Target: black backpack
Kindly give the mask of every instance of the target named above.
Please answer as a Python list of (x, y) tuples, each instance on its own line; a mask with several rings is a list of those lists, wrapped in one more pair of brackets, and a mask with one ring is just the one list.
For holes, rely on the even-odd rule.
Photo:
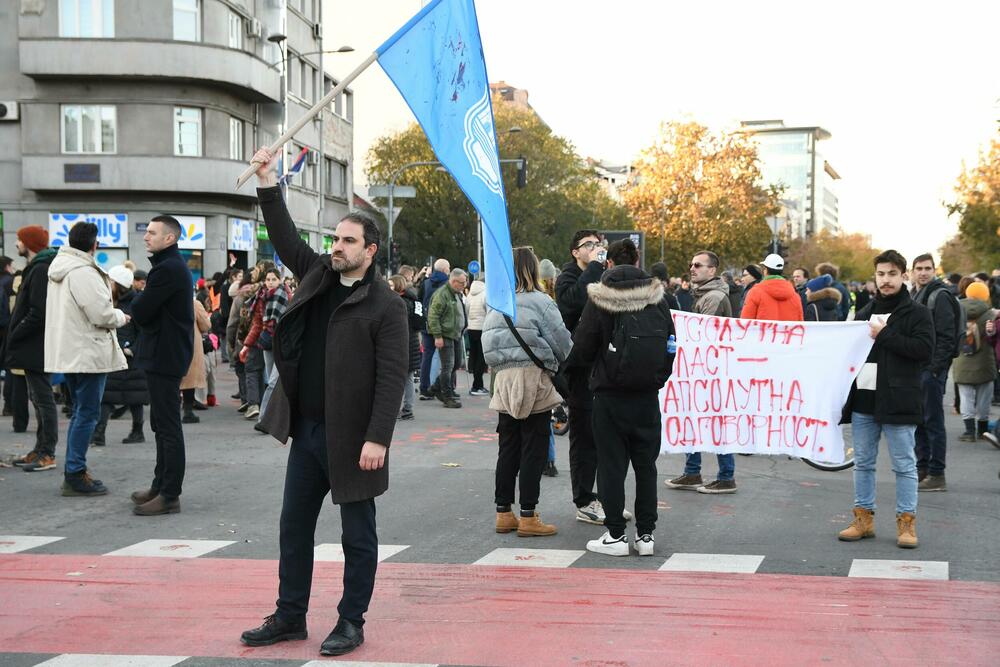
[(674, 331), (668, 307), (662, 303), (647, 306), (641, 311), (616, 314), (611, 341), (602, 355), (607, 378), (617, 388), (635, 391), (657, 391), (664, 385), (671, 373), (674, 355), (668, 352), (668, 338)]
[(926, 305), (933, 315), (937, 297), (943, 293), (951, 306), (954, 314), (956, 331), (955, 334), (955, 347), (952, 353), (952, 358), (956, 358), (962, 353), (963, 347), (966, 337), (966, 321), (964, 310), (956, 297), (947, 288), (939, 288), (930, 294)]

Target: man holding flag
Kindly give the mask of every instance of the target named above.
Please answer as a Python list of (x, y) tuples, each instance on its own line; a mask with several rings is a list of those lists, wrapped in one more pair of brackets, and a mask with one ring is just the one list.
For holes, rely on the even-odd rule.
[(487, 304), (514, 318), (514, 277), (512, 252), (489, 88), (473, 0), (432, 0), (268, 149), (258, 151), (251, 164), (259, 179), (258, 197), (273, 244), (301, 284), (274, 333), (274, 355), (280, 378), (261, 426), (281, 440), (294, 436), (289, 458), (281, 520), (281, 555), (278, 609), (259, 627), (243, 633), (242, 642), (253, 647), (306, 637), (305, 616), (311, 587), (313, 539), (318, 512), (328, 491), (341, 507), (345, 558), (344, 594), (338, 609), (341, 618), (320, 649), (322, 655), (343, 655), (364, 642), (362, 624), (373, 590), (378, 556), (374, 499), (388, 488), (387, 454), (409, 364), (407, 321), (404, 303), (375, 275), (374, 260), (380, 241), (377, 225), (363, 214), (351, 213), (338, 224), (332, 256), (320, 256), (300, 240), (283, 201), (275, 170), (277, 150), (376, 58), (407, 101), (442, 164), (448, 169), (482, 218), (486, 264), (492, 278), (487, 284)]

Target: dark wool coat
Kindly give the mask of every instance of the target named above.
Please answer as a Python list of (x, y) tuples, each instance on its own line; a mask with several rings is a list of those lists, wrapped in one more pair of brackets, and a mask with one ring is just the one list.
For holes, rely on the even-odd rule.
[[(362, 282), (334, 312), (328, 324), (325, 363), (326, 390), (324, 405), (331, 501), (338, 504), (370, 499), (380, 495), (388, 489), (389, 454), (382, 469), (362, 472), (359, 462), (364, 441), (390, 446), (408, 372), (409, 360), (409, 340), (406, 304), (377, 274), (373, 263)], [(297, 412), (298, 368), (309, 302), (341, 278), (332, 267), (330, 255), (319, 255), (300, 239), (283, 200), (279, 187), (257, 189), (259, 201), (271, 242), (282, 259), (299, 281), (299, 286), (275, 330), (273, 352), (280, 377), (261, 422), (266, 431), (283, 443), (294, 436), (293, 426)]]
[[(921, 381), (921, 371), (931, 358), (934, 348), (935, 336), (931, 313), (925, 306), (915, 303), (904, 290), (902, 301), (893, 311), (886, 325), (876, 338), (870, 358), (874, 357), (877, 364), (875, 421), (881, 424), (922, 424), (924, 399)], [(843, 411), (841, 423), (850, 423), (856, 383), (852, 387)], [(871, 319), (874, 304), (875, 299), (855, 315), (857, 321), (867, 321)]]
[(140, 335), (134, 358), (135, 366), (146, 371), (181, 378), (186, 374), (190, 366), (194, 351), (192, 333), (194, 326), (194, 315), (192, 277), (187, 264), (175, 244), (156, 253), (150, 257), (152, 267), (148, 274), (146, 288), (135, 297), (132, 304), (132, 318), (139, 325)]
[(407, 308), (409, 331), (409, 371), (413, 372), (420, 368), (422, 357), (419, 336), (420, 331), (425, 330), (426, 324), (425, 318), (422, 314), (422, 304), (418, 299), (415, 290), (411, 289), (406, 290), (401, 296)]
[[(110, 405), (145, 405), (149, 404), (148, 388), (146, 383), (145, 372), (135, 366), (134, 356), (125, 355), (129, 368), (125, 370), (110, 373), (107, 378), (102, 403)], [(130, 349), (134, 353), (139, 337), (138, 327), (133, 320), (116, 330), (119, 345), (123, 350)], [(137, 295), (136, 291), (130, 288), (127, 292), (119, 297), (117, 307), (128, 315), (132, 315), (132, 303)]]
[(6, 336), (6, 368), (28, 370), (39, 372), (44, 372), (44, 335), (46, 312), (48, 281), (48, 269), (56, 254), (55, 249), (44, 249), (27, 265), (22, 274), (22, 280), (15, 302)]
[(804, 314), (804, 321), (827, 322), (839, 321), (841, 294), (838, 290), (832, 287), (828, 287), (810, 293), (807, 298), (807, 304)]

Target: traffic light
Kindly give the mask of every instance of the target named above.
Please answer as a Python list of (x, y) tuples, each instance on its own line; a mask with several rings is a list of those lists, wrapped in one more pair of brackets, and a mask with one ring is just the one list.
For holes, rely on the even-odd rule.
[(523, 156), (519, 156), (519, 160), (517, 172), (517, 188), (522, 188), (526, 187), (527, 179), (527, 160)]

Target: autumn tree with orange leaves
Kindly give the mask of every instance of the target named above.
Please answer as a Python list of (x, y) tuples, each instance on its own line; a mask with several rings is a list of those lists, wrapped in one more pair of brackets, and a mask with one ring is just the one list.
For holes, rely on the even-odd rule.
[(702, 249), (712, 250), (720, 256), (724, 267), (734, 267), (760, 261), (772, 235), (764, 218), (778, 212), (780, 191), (777, 187), (762, 187), (756, 145), (744, 134), (716, 134), (697, 122), (674, 122), (664, 123), (655, 143), (643, 151), (635, 167), (633, 183), (624, 194), (625, 203), (638, 229), (646, 232), (647, 261), (659, 261), (661, 232), (664, 240), (664, 260), (673, 275), (683, 274), (693, 253)]
[[(949, 266), (945, 266), (946, 271), (962, 271), (971, 267), (978, 271), (1000, 267), (1000, 133), (992, 139), (989, 149), (980, 152), (978, 164), (971, 168), (965, 169), (958, 179), (956, 187), (957, 200), (948, 206), (949, 213), (956, 213), (960, 215), (958, 239), (967, 254), (964, 262), (958, 261), (953, 252), (949, 254)], [(955, 250), (954, 242), (950, 248), (947, 244), (942, 247), (942, 264), (945, 264), (944, 249)]]

